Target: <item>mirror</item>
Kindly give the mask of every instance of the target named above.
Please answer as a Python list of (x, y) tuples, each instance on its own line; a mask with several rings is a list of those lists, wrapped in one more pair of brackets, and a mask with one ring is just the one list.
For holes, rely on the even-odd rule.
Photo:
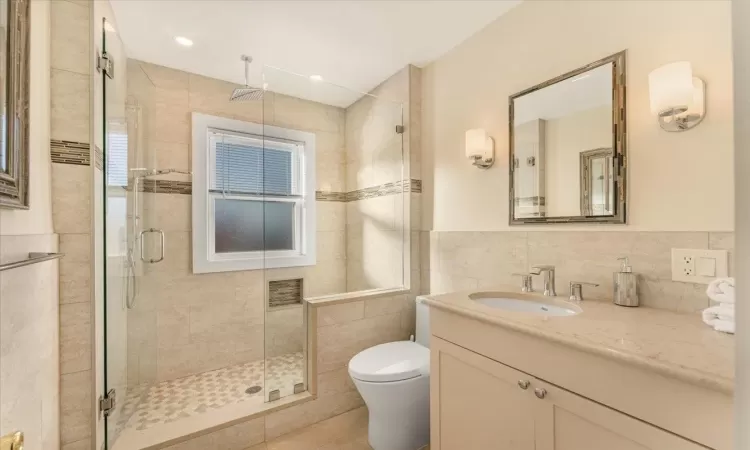
[(28, 194), (28, 172), (29, 168), (28, 153), (29, 72), (29, 0), (0, 0), (0, 104), (2, 111), (0, 125), (0, 207), (25, 209), (29, 207)]
[(621, 52), (525, 90), (510, 97), (510, 224), (577, 222), (610, 223), (626, 223), (625, 110), (625, 52)]

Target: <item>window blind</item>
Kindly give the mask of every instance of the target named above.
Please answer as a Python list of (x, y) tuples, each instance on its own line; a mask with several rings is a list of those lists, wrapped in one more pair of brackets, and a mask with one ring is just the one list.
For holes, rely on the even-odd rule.
[(118, 131), (109, 131), (107, 137), (107, 147), (106, 151), (107, 165), (107, 186), (119, 186), (126, 187), (128, 183), (128, 137), (126, 132)]
[(293, 179), (293, 155), (292, 151), (263, 148), (257, 146), (223, 142), (215, 142), (215, 171), (211, 188), (218, 191), (251, 194), (292, 195), (297, 193), (296, 180)]

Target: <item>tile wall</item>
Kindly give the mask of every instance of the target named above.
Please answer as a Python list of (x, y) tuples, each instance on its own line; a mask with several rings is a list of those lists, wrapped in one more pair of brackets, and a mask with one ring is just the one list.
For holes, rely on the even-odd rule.
[[(267, 355), (289, 350), (302, 351), (302, 305), (265, 313), (266, 281), (302, 278), (305, 297), (345, 292), (345, 203), (325, 199), (318, 200), (318, 263), (311, 267), (194, 275), (191, 269), (191, 192), (188, 177), (157, 178), (143, 186), (143, 226), (160, 228), (166, 232), (166, 258), (162, 263), (143, 266), (138, 305), (129, 313), (129, 385), (168, 380), (229, 365), (253, 361), (264, 358), (264, 327), (267, 331), (265, 351)], [(128, 60), (128, 92), (130, 105), (136, 107), (140, 115), (138, 160), (146, 167), (191, 170), (190, 135), (190, 113), (197, 112), (309, 131), (316, 133), (317, 187), (320, 196), (343, 191), (344, 123), (343, 109), (268, 92), (262, 101), (232, 103), (228, 101), (235, 84), (134, 60)]]
[[(417, 232), (420, 228), (421, 176), (421, 69), (408, 65), (370, 92), (377, 97), (364, 96), (346, 109), (346, 188), (348, 192), (346, 217), (347, 289), (353, 291), (391, 287), (409, 283), (413, 293), (420, 293), (419, 282), (418, 258), (410, 259), (409, 252), (404, 252), (404, 241), (411, 242), (412, 253), (418, 253), (419, 241)], [(404, 123), (404, 134), (395, 133), (394, 123)], [(404, 237), (404, 223), (411, 234)]]
[(59, 251), (67, 255), (59, 262), (60, 406), (61, 445), (63, 450), (82, 450), (92, 448), (93, 387), (92, 356), (92, 233), (92, 161), (97, 160), (90, 150), (90, 94), (92, 79), (90, 65), (91, 3), (63, 0), (51, 1), (51, 103), (50, 132), (52, 156), (52, 207), (54, 231), (59, 234)]
[[(26, 447), (31, 450), (56, 450), (60, 448), (59, 413), (65, 414), (66, 410), (60, 410), (59, 374), (61, 369), (58, 350), (60, 339), (58, 328), (59, 313), (58, 296), (58, 262), (53, 260), (14, 269), (0, 273), (0, 315), (0, 364), (3, 370), (0, 379), (0, 432), (4, 434), (19, 431), (24, 431)], [(0, 236), (0, 263), (27, 259), (29, 252), (58, 252), (57, 236), (53, 234)], [(70, 385), (66, 385), (61, 395), (70, 398)]]
[[(422, 243), (431, 251), (422, 258), (422, 270), (428, 274), (430, 282), (429, 291), (434, 294), (462, 290), (498, 287), (519, 288), (520, 280), (510, 274), (528, 272), (534, 264), (550, 264), (556, 266), (556, 283), (558, 295), (567, 295), (570, 280), (597, 283), (598, 287), (585, 286), (584, 291), (585, 299), (608, 301), (612, 298), (612, 274), (619, 269), (618, 257), (628, 256), (633, 269), (639, 276), (639, 297), (642, 305), (657, 308), (683, 312), (693, 312), (708, 307), (708, 300), (705, 294), (706, 285), (671, 281), (671, 248), (719, 249), (729, 251), (731, 276), (733, 272), (732, 260), (734, 245), (734, 234), (730, 232), (600, 232), (533, 231), (503, 232), (423, 232)], [(542, 290), (540, 277), (534, 277), (535, 290)]]

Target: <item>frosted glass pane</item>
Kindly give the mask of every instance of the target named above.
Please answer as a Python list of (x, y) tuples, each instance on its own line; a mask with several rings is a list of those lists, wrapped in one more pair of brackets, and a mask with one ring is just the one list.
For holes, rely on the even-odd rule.
[(280, 202), (216, 199), (215, 204), (215, 253), (247, 252), (254, 251), (294, 250), (294, 203), (286, 202)]

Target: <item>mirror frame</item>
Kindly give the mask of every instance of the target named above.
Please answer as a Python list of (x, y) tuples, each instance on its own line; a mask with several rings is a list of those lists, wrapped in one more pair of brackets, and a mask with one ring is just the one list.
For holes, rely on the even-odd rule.
[[(622, 51), (574, 70), (509, 96), (509, 150), (508, 154), (509, 186), (509, 225), (576, 223), (627, 224), (627, 196), (626, 113), (626, 51)], [(613, 188), (616, 194), (615, 210), (613, 215), (600, 216), (570, 216), (515, 218), (514, 171), (514, 100), (528, 94), (609, 63), (613, 63), (612, 78), (612, 122), (613, 176), (614, 184)], [(576, 175), (575, 180), (580, 179)]]
[(8, 34), (6, 87), (7, 97), (7, 137), (7, 172), (0, 171), (0, 208), (29, 209), (29, 98), (30, 12), (30, 0), (8, 0)]

